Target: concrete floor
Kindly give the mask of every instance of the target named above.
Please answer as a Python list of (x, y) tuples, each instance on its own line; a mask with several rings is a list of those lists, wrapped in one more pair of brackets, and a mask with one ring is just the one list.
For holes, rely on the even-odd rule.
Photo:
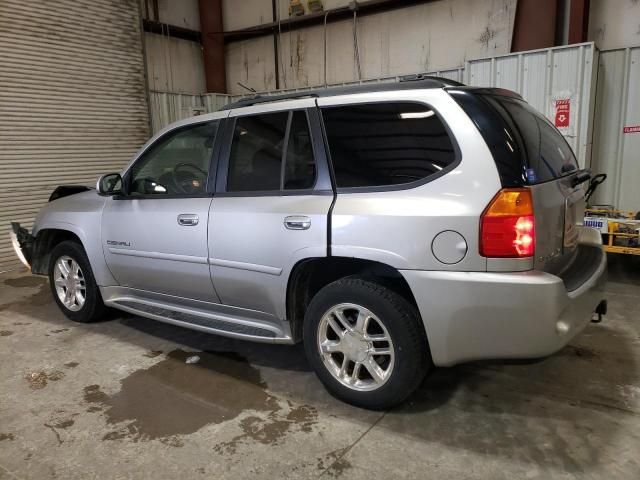
[[(388, 412), (371, 412), (353, 408), (329, 397), (309, 369), (300, 346), (274, 346), (248, 343), (202, 334), (130, 316), (92, 325), (73, 324), (59, 312), (43, 279), (16, 272), (0, 275), (0, 479), (179, 478), (439, 478), (487, 478), (640, 479), (640, 262), (612, 257), (608, 294), (610, 314), (602, 325), (590, 325), (571, 345), (552, 357), (536, 363), (490, 362), (435, 371), (406, 405)], [(201, 358), (197, 364), (184, 363), (193, 351)]]

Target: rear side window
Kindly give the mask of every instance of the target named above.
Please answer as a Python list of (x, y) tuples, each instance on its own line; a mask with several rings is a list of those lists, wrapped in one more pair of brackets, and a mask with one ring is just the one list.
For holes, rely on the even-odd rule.
[(281, 167), (288, 116), (288, 111), (268, 114), (242, 117), (236, 119), (228, 169), (227, 190), (232, 192), (280, 190)]
[(488, 96), (488, 101), (493, 104), (495, 108), (513, 124), (521, 139), (522, 148), (526, 153), (527, 166), (526, 173), (527, 183), (532, 184), (544, 182), (558, 178), (575, 171), (578, 167), (576, 159), (570, 147), (564, 138), (552, 124), (541, 114), (525, 102), (518, 99), (506, 97), (494, 97)]
[(435, 176), (455, 163), (457, 156), (451, 139), (443, 123), (429, 106), (417, 103), (399, 102), (356, 105), (323, 108), (322, 112), (335, 175), (338, 188), (363, 187), (382, 187), (406, 184), (427, 179)]
[(306, 112), (300, 110), (291, 112), (282, 112), (240, 117), (236, 119), (231, 149), (227, 182), (227, 192), (255, 192), (312, 189), (315, 183), (316, 168), (310, 132)]

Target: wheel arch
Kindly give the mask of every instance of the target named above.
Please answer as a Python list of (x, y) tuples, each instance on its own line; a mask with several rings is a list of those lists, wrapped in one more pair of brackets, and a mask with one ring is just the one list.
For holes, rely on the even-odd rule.
[(417, 302), (409, 285), (399, 270), (387, 264), (368, 259), (336, 256), (331, 257), (309, 258), (303, 259), (297, 262), (292, 269), (288, 279), (286, 294), (286, 317), (289, 321), (293, 339), (298, 342), (302, 337), (302, 327), (306, 310), (311, 300), (317, 292), (325, 286), (342, 278), (353, 276), (360, 276), (372, 279), (399, 294), (415, 307), (418, 315), (420, 315)]
[(86, 249), (80, 237), (74, 232), (70, 230), (58, 228), (45, 228), (39, 230), (35, 238), (34, 243), (31, 264), (32, 273), (42, 275), (48, 275), (48, 270), (51, 260), (51, 253), (56, 246), (64, 241), (74, 241), (82, 245)]

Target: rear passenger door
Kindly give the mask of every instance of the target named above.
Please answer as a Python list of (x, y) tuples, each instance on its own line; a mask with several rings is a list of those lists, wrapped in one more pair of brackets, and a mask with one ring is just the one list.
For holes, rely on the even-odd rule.
[(311, 257), (324, 257), (327, 253), (327, 218), (333, 196), (319, 128), (319, 117), (311, 100), (293, 101), (294, 106), (291, 110), (256, 113), (257, 107), (242, 108), (232, 112), (226, 123), (224, 145), (220, 157), (215, 196), (211, 207), (208, 237), (211, 275), (222, 303), (236, 307), (264, 312), (284, 318), (287, 281), (290, 271), (299, 260)]

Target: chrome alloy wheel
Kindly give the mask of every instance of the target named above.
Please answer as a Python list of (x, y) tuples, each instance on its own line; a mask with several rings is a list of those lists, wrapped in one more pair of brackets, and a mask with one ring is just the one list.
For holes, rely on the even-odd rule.
[(394, 347), (390, 336), (382, 321), (369, 310), (356, 304), (343, 303), (333, 307), (325, 313), (318, 325), (318, 348), (325, 366), (335, 379), (348, 388), (358, 391), (370, 391), (378, 389), (390, 378), (394, 365)]
[(56, 262), (53, 273), (55, 289), (59, 299), (65, 307), (72, 311), (79, 311), (83, 306), (86, 300), (86, 282), (82, 271), (78, 263), (70, 257), (65, 255), (60, 257)]

